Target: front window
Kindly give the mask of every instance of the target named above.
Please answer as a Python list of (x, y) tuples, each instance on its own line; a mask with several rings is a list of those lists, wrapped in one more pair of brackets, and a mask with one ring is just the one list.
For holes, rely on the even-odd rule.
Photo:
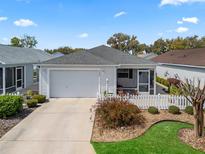
[(119, 69), (117, 72), (118, 79), (119, 78), (127, 78), (132, 79), (133, 77), (133, 69)]

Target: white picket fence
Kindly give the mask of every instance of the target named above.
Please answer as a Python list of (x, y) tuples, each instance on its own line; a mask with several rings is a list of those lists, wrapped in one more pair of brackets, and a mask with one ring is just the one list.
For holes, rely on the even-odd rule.
[(151, 106), (157, 107), (159, 109), (168, 109), (169, 106), (173, 105), (177, 106), (181, 109), (185, 109), (187, 105), (188, 106), (191, 106), (191, 103), (187, 101), (187, 100), (184, 96), (180, 96), (162, 95), (142, 95), (134, 96), (129, 95), (125, 96), (114, 96), (116, 97), (110, 96), (102, 96), (97, 99), (101, 100), (108, 99), (117, 98), (125, 100), (130, 100), (128, 101), (136, 105), (141, 109), (147, 109)]

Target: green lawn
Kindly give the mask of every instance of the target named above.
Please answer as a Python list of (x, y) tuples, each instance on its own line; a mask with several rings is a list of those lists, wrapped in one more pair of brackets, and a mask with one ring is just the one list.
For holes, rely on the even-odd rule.
[(135, 139), (126, 141), (109, 143), (92, 143), (93, 146), (97, 154), (202, 154), (203, 152), (198, 151), (187, 145), (182, 143), (177, 136), (179, 129), (184, 128), (188, 128), (192, 127), (191, 125), (187, 124), (184, 123), (167, 121), (168, 122), (162, 122), (155, 125), (147, 132), (142, 136)]

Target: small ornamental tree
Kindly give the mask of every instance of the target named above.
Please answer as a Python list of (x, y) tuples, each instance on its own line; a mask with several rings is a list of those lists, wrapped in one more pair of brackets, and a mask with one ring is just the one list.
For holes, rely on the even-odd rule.
[(180, 83), (180, 87), (182, 91), (182, 93), (191, 104), (192, 104), (194, 113), (195, 122), (194, 126), (195, 134), (197, 138), (205, 136), (204, 135), (204, 113), (203, 108), (205, 101), (205, 83), (202, 88), (201, 86), (201, 82), (199, 79), (196, 85), (194, 81), (195, 80), (190, 80), (186, 79), (186, 82), (183, 83), (183, 82)]

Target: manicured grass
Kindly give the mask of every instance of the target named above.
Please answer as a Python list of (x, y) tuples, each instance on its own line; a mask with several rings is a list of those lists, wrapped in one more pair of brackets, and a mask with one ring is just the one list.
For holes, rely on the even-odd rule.
[(188, 128), (192, 127), (191, 125), (184, 123), (167, 121), (165, 122), (161, 122), (155, 125), (151, 128), (142, 136), (132, 140), (112, 143), (95, 143), (97, 142), (92, 143), (93, 146), (97, 154), (202, 154), (203, 152), (198, 151), (187, 145), (181, 142), (178, 137), (178, 133), (179, 129), (184, 128)]

